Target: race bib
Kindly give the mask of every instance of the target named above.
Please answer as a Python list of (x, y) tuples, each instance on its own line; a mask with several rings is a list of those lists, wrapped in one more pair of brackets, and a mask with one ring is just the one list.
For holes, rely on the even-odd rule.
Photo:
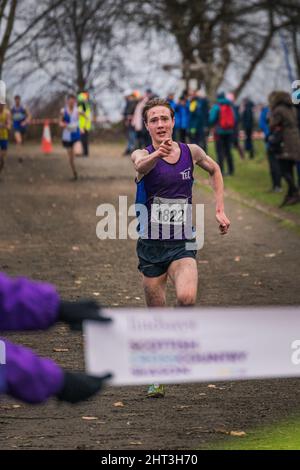
[(151, 206), (151, 223), (159, 224), (176, 225), (186, 225), (187, 220), (188, 199), (168, 199), (159, 197), (155, 197)]

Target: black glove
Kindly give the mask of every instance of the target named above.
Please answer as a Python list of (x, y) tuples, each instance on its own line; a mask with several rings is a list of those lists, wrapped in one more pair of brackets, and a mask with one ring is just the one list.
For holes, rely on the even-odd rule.
[(83, 320), (93, 320), (101, 322), (108, 322), (112, 321), (110, 318), (104, 317), (99, 313), (100, 307), (96, 301), (90, 300), (83, 300), (77, 302), (65, 301), (61, 301), (59, 308), (59, 312), (58, 321), (62, 321), (68, 323), (72, 330), (81, 330)]
[(91, 376), (84, 373), (78, 372), (74, 372), (64, 371), (64, 383), (63, 388), (56, 396), (59, 400), (68, 402), (72, 403), (76, 403), (80, 401), (86, 400), (98, 392), (103, 388), (104, 381), (112, 377), (112, 375), (108, 374), (101, 377)]

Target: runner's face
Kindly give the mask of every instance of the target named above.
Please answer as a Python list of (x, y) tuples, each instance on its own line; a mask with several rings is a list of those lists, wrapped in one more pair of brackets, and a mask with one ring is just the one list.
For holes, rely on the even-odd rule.
[(68, 99), (68, 107), (71, 109), (73, 109), (75, 105), (76, 101), (75, 98), (71, 97)]
[(147, 112), (147, 123), (146, 127), (149, 132), (151, 137), (155, 142), (160, 143), (167, 139), (172, 138), (172, 134), (174, 125), (174, 120), (171, 116), (170, 110), (164, 106), (156, 106), (152, 108)]

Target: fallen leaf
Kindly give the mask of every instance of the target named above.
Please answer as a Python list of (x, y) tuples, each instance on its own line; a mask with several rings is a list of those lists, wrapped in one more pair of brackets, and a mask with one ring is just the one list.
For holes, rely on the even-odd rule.
[(141, 298), (139, 297), (135, 297), (135, 300), (141, 300)]
[(56, 352), (67, 352), (70, 350), (66, 348), (53, 348), (53, 351)]
[(6, 404), (7, 405), (0, 405), (0, 409), (7, 410), (16, 409), (21, 407), (21, 405), (17, 405), (17, 404), (10, 405)]
[(89, 421), (94, 420), (98, 420), (98, 417), (90, 416), (83, 416), (82, 419), (85, 420)]
[(242, 273), (241, 276), (244, 277), (248, 277), (249, 275), (249, 273)]
[(267, 258), (271, 258), (276, 256), (276, 253), (270, 253), (263, 255)]
[(142, 445), (142, 442), (140, 441), (132, 441), (128, 444), (133, 445)]
[(119, 306), (119, 304), (118, 303), (114, 303), (111, 305), (115, 306)]
[(235, 262), (239, 262), (241, 258), (240, 256), (236, 256), (234, 259)]
[(213, 384), (210, 384), (206, 387), (211, 388), (212, 388), (216, 389), (217, 387), (217, 386)]
[(242, 431), (230, 431), (229, 435), (237, 437), (242, 437), (246, 436), (246, 433)]
[(77, 246), (72, 246), (72, 250), (75, 251), (80, 251), (80, 248)]
[(260, 281), (256, 281), (255, 280), (254, 285), (262, 285), (262, 282)]
[(93, 292), (94, 297), (95, 296), (99, 296), (101, 294), (98, 292)]
[(124, 403), (121, 401), (117, 402), (116, 402), (112, 405), (115, 407), (124, 407)]

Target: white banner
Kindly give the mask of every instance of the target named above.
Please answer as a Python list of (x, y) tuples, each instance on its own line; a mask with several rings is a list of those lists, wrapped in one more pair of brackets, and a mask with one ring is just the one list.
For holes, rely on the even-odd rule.
[(131, 385), (155, 383), (174, 383), (280, 377), (300, 376), (300, 307), (233, 307), (229, 308), (215, 307), (217, 308), (173, 309), (104, 309), (102, 314), (113, 319), (111, 323), (84, 322), (85, 352), (87, 372), (94, 375), (101, 375), (109, 372), (113, 374), (112, 385)]

